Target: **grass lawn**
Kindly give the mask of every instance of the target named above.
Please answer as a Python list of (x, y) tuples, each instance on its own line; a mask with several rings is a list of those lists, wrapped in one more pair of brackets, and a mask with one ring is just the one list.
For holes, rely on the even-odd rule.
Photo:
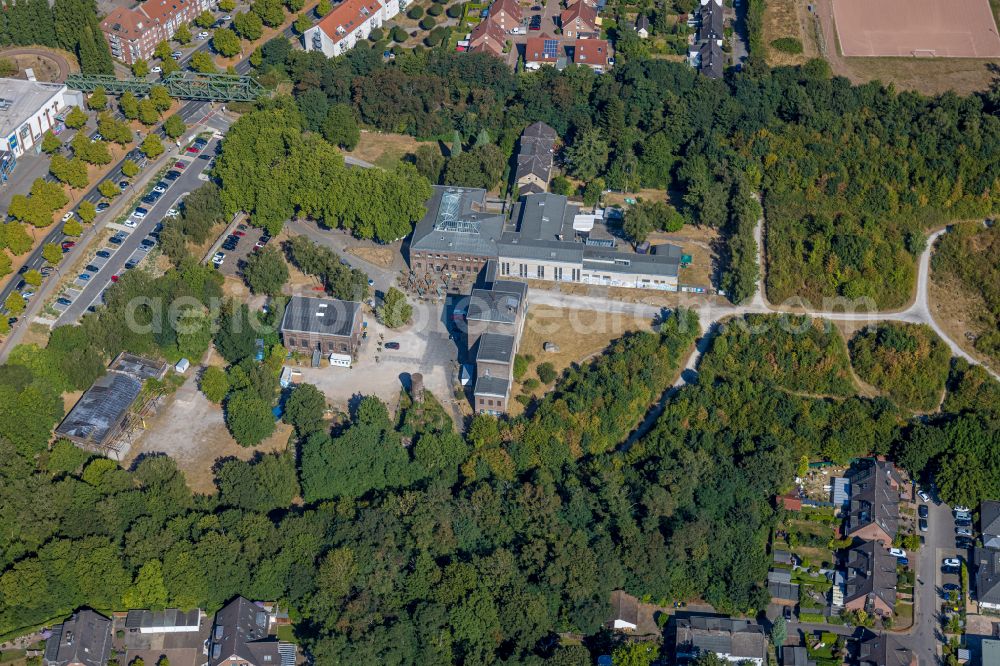
[(277, 637), (280, 641), (291, 642), (295, 642), (294, 629), (292, 625), (279, 625), (277, 628)]
[(913, 621), (913, 605), (908, 603), (897, 603), (896, 607), (894, 628), (906, 628), (912, 625)]

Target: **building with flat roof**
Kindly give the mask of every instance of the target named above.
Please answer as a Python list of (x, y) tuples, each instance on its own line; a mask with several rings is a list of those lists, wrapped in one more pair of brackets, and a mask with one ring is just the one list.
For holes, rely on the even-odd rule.
[(9, 152), (15, 159), (29, 150), (40, 150), (41, 140), (46, 131), (51, 130), (57, 135), (65, 129), (62, 117), (69, 107), (83, 104), (82, 95), (76, 91), (71, 91), (63, 84), (2, 78), (0, 82), (0, 153)]
[(1000, 640), (990, 639), (983, 639), (981, 642), (981, 662), (982, 666), (1000, 666)]
[(473, 392), (473, 406), (476, 413), (504, 414), (508, 409), (510, 389), (513, 382), (513, 366), (524, 324), (527, 304), (527, 286), (522, 282), (507, 280), (494, 280), (484, 288), (473, 289), (469, 299), (466, 317), (467, 327), (468, 357), (476, 360), (476, 379)]
[(191, 22), (203, 11), (210, 9), (212, 4), (210, 0), (148, 0), (133, 8), (116, 6), (100, 24), (103, 33), (109, 45), (113, 57), (127, 64), (150, 59), (159, 41), (169, 41), (180, 26)]
[(434, 186), (432, 196), (426, 205), (427, 213), (416, 225), (410, 242), (409, 253), (411, 270), (418, 274), (438, 274), (462, 281), (473, 282), (489, 260), (497, 258), (497, 244), (504, 226), (503, 213), (486, 208), (486, 189), (445, 186)]
[(53, 628), (51, 636), (47, 639), (43, 656), (43, 666), (105, 666), (111, 654), (112, 644), (112, 621), (92, 610), (86, 609), (73, 614), (69, 619)]
[(358, 42), (367, 39), (373, 29), (379, 28), (386, 22), (398, 14), (400, 10), (400, 0), (346, 0), (338, 5), (318, 23), (303, 34), (303, 44), (306, 51), (320, 51), (329, 58), (338, 56), (353, 48)]
[(682, 253), (680, 247), (669, 244), (655, 246), (650, 254), (640, 254), (620, 248), (618, 239), (608, 231), (602, 216), (595, 214), (581, 214), (579, 206), (569, 203), (566, 196), (547, 193), (525, 196), (514, 208), (511, 221), (506, 224), (498, 245), (499, 275), (530, 279), (664, 290), (672, 291), (678, 289), (678, 272)]
[(141, 610), (129, 610), (126, 617), (125, 624), (126, 631), (147, 634), (199, 632), (203, 613), (200, 609), (185, 611), (177, 609), (166, 609), (161, 611)]
[(287, 303), (280, 327), (283, 343), (288, 350), (313, 355), (315, 365), (321, 356), (328, 356), (332, 365), (350, 366), (352, 358), (360, 343), (362, 331), (361, 303), (336, 299), (294, 296)]

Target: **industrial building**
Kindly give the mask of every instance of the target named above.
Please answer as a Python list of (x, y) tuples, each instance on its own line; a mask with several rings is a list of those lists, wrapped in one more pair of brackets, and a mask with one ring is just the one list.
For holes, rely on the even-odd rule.
[(70, 90), (63, 84), (4, 78), (0, 82), (0, 155), (7, 152), (15, 159), (30, 150), (40, 151), (42, 136), (49, 130), (58, 135), (65, 129), (64, 116), (72, 106), (83, 105), (82, 93)]
[(362, 334), (362, 316), (359, 302), (294, 296), (289, 301), (282, 319), (281, 332), (284, 346), (290, 351), (308, 354), (312, 357), (314, 366), (318, 366), (321, 358), (327, 356), (331, 364), (350, 368), (354, 354), (360, 343)]
[[(484, 288), (473, 289), (469, 300), (466, 318), (467, 324), (468, 358), (476, 360), (476, 376), (473, 405), (475, 412), (497, 415), (506, 413), (513, 379), (514, 360), (523, 331), (527, 305), (527, 285), (522, 282), (507, 280), (496, 280), (488, 277)], [(494, 272), (488, 266), (486, 273), (490, 277)]]

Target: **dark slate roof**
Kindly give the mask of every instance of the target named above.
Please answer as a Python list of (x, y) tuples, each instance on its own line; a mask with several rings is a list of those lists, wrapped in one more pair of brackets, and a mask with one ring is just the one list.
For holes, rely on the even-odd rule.
[(112, 621), (90, 609), (78, 611), (68, 620), (54, 628), (51, 636), (46, 642), (44, 657), (46, 666), (66, 666), (70, 664), (81, 664), (85, 666), (104, 666), (109, 659), (112, 645)]
[(358, 302), (298, 296), (293, 296), (287, 304), (281, 326), (282, 331), (311, 333), (344, 337), (351, 336), (357, 318), (360, 314), (360, 306)]
[(880, 598), (891, 609), (895, 608), (897, 576), (897, 559), (889, 553), (885, 547), (876, 541), (867, 541), (851, 549), (847, 566), (848, 573), (846, 585), (845, 601), (851, 601), (858, 598), (871, 596)]
[(121, 372), (110, 372), (96, 380), (92, 386), (85, 392), (56, 430), (56, 434), (85, 442), (97, 446), (103, 444), (113, 430), (122, 420), (142, 390), (142, 382), (134, 376)]
[(977, 547), (974, 552), (975, 575), (977, 598), (981, 603), (1000, 604), (1000, 551), (991, 548)]
[(637, 18), (635, 27), (637, 31), (644, 29), (648, 31), (650, 25), (649, 20), (646, 14), (640, 13)]
[(493, 292), (516, 295), (523, 303), (527, 296), (527, 284), (516, 280), (495, 280), (491, 288)]
[(889, 634), (875, 634), (868, 631), (868, 635), (859, 642), (858, 662), (865, 666), (909, 666), (916, 661), (911, 650), (904, 646), (900, 638)]
[(980, 513), (980, 521), (981, 531), (985, 545), (995, 548), (1000, 548), (1000, 502), (991, 500), (981, 502)]
[(470, 298), (467, 313), (467, 319), (473, 321), (481, 321), (510, 324), (516, 321), (517, 311), (522, 301), (520, 297), (515, 294), (501, 291), (480, 289), (474, 289)]
[(698, 35), (698, 40), (719, 40), (724, 38), (724, 10), (721, 0), (701, 0), (700, 18), (701, 22)]
[(226, 662), (234, 655), (258, 666), (265, 664), (277, 664), (281, 662), (277, 639), (268, 635), (269, 615), (265, 609), (242, 597), (238, 597), (224, 607), (216, 614), (209, 645), (209, 666), (218, 666)]
[(153, 379), (162, 379), (165, 374), (168, 367), (167, 364), (131, 354), (126, 353), (122, 353), (115, 359), (109, 367), (109, 370), (116, 370), (132, 376), (140, 380)]
[(713, 652), (719, 654), (726, 654), (738, 659), (767, 659), (767, 638), (762, 627), (746, 619), (722, 617), (692, 616), (687, 618), (677, 618), (675, 653), (682, 656), (692, 656), (705, 652)]
[(678, 246), (670, 244), (656, 245), (656, 254), (643, 254), (623, 252), (592, 246), (585, 246), (583, 253), (583, 267), (590, 270), (607, 270), (619, 273), (660, 275), (670, 277), (678, 276), (682, 249)]
[(499, 377), (488, 375), (477, 376), (474, 390), (474, 394), (478, 396), (481, 395), (506, 398), (508, 394), (509, 386), (509, 382), (507, 378)]
[(768, 589), (771, 596), (773, 598), (785, 601), (797, 601), (799, 597), (799, 585), (791, 583), (791, 571), (786, 569), (771, 570), (768, 574)]
[(491, 332), (485, 332), (479, 339), (476, 360), (481, 361), (504, 363), (511, 363), (513, 360), (515, 339), (514, 336)]
[(699, 50), (699, 55), (700, 61), (699, 68), (699, 72), (706, 76), (714, 79), (721, 78), (724, 73), (725, 56), (723, 51), (716, 41), (712, 40), (708, 40), (703, 43)]
[(558, 261), (572, 263), (581, 263), (583, 255), (583, 244), (574, 241), (573, 219), (579, 211), (579, 206), (569, 204), (566, 196), (547, 193), (525, 195), (514, 209), (512, 218), (515, 224), (514, 228), (506, 230), (500, 238), (499, 253), (503, 257)]
[(890, 539), (894, 538), (897, 531), (899, 517), (898, 513), (899, 495), (898, 485), (902, 481), (892, 464), (884, 461), (874, 460), (868, 462), (860, 469), (852, 473), (849, 477), (851, 481), (850, 506), (847, 522), (847, 534), (852, 534), (871, 523), (875, 523), (883, 529)]
[(782, 650), (782, 660), (783, 666), (815, 666), (816, 662), (808, 658), (807, 648), (802, 646), (795, 646), (793, 647), (784, 647)]
[(200, 626), (201, 610), (197, 609), (186, 611), (175, 609), (168, 609), (160, 611), (140, 610), (128, 610), (125, 626), (128, 629), (149, 629), (160, 630), (183, 627), (195, 630)]
[(449, 186), (434, 186), (432, 197), (426, 204), (427, 212), (415, 227), (410, 246), (410, 251), (425, 251), (469, 254), (474, 256), (493, 257), (497, 255), (496, 243), (502, 232), (504, 219), (502, 215), (485, 210), (486, 189)]
[[(536, 122), (526, 128), (521, 136), (514, 182), (518, 182), (523, 178), (532, 174), (547, 182), (550, 178), (557, 135), (555, 130), (543, 122)], [(522, 193), (529, 193), (528, 188), (522, 187)], [(533, 188), (532, 192), (540, 192), (545, 190)]]
[(612, 621), (619, 620), (635, 625), (638, 625), (638, 599), (622, 590), (614, 590), (611, 595), (611, 603), (613, 611)]

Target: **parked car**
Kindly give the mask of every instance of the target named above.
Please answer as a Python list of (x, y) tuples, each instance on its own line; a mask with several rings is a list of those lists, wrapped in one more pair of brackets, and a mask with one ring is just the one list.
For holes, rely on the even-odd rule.
[(242, 231), (246, 231), (248, 228), (247, 224), (241, 223), (237, 226), (237, 230)]
[(967, 507), (959, 505), (960, 506), (957, 506), (953, 507), (953, 511), (957, 513), (961, 512), (962, 513), (969, 513), (970, 511), (969, 507)]
[(217, 252), (213, 257), (213, 262), (216, 266), (220, 266), (224, 261), (226, 255), (222, 252)]
[(974, 548), (975, 544), (974, 540), (970, 538), (964, 537), (956, 537), (956, 548), (968, 550)]
[(138, 221), (130, 217), (125, 220), (122, 224), (130, 228), (134, 228), (138, 226)]
[(960, 567), (962, 562), (957, 558), (947, 558), (942, 561), (942, 567)]
[(144, 248), (149, 248), (154, 247), (156, 243), (154, 239), (146, 238), (141, 241), (140, 246)]
[(173, 168), (179, 171), (183, 171), (186, 167), (188, 164), (188, 162), (180, 161), (181, 160), (177, 161), (173, 164)]
[(179, 215), (179, 210), (174, 208), (172, 208), (167, 211), (166, 216), (167, 217), (175, 217)]
[(200, 39), (206, 39), (209, 37), (209, 33), (206, 31), (202, 31), (197, 34), (197, 38)]
[(154, 186), (153, 191), (161, 194), (166, 192), (169, 186), (169, 184), (163, 181), (160, 181)]
[(61, 221), (64, 223), (68, 221), (73, 218), (75, 212), (71, 211), (66, 213), (62, 216)]
[(949, 592), (956, 591), (956, 592), (961, 590), (961, 587), (957, 584), (951, 583), (943, 584), (942, 588), (944, 591)]
[(223, 16), (221, 20), (225, 21), (229, 21), (233, 20), (233, 17), (232, 16), (227, 14), (228, 15)]
[(233, 231), (233, 235), (243, 238), (246, 235), (244, 231), (240, 230)]
[(102, 201), (95, 205), (96, 211), (100, 213), (106, 210), (110, 207), (110, 203), (106, 201)]
[(195, 145), (191, 145), (186, 148), (186, 152), (190, 154), (195, 154), (199, 153), (201, 149), (199, 146)]
[(918, 521), (918, 526), (920, 531), (924, 532), (928, 531), (929, 527), (928, 526), (928, 522), (926, 518), (920, 518)]
[(108, 242), (117, 245), (121, 244), (123, 242), (124, 238), (116, 235), (108, 239)]
[(972, 537), (972, 532), (969, 527), (960, 526), (955, 528), (956, 535), (961, 536)]
[(51, 275), (54, 271), (54, 267), (50, 266), (45, 266), (38, 270), (43, 277), (47, 277)]
[(85, 271), (93, 273), (99, 272), (99, 267), (93, 264), (89, 264), (85, 266)]
[(162, 68), (159, 66), (155, 66), (150, 69), (151, 73), (157, 73), (157, 74), (162, 72)]
[(121, 180), (123, 181), (119, 181), (118, 185), (120, 190), (122, 191), (126, 190), (129, 186), (130, 185), (129, 181), (125, 180)]
[(890, 548), (890, 554), (898, 558), (905, 558), (906, 554), (905, 550), (898, 548)]
[(384, 345), (385, 349), (394, 350), (399, 350), (401, 345), (397, 342), (386, 342)]
[(148, 213), (148, 209), (142, 207), (138, 207), (133, 211), (132, 216), (140, 220), (145, 218)]
[(91, 277), (91, 275), (87, 273), (80, 273), (82, 274), (78, 275), (78, 279), (82, 281), (88, 281)]
[(138, 264), (133, 260), (129, 260), (124, 266), (125, 270), (130, 270), (134, 268)]
[(369, 287), (373, 287), (375, 284), (374, 280), (370, 279), (367, 282), (367, 283)]
[(164, 175), (164, 179), (169, 181), (173, 181), (177, 179), (182, 175), (180, 171), (174, 170), (170, 170)]
[(897, 565), (900, 566), (904, 566), (904, 567), (909, 565), (909, 561), (908, 558), (904, 557), (901, 557), (897, 558)]
[(61, 243), (61, 247), (64, 252), (68, 252), (71, 248), (75, 246), (76, 243), (73, 241), (65, 241)]
[(972, 521), (959, 519), (955, 521), (955, 525), (958, 527), (972, 528)]
[(72, 301), (70, 299), (63, 297), (61, 297), (56, 299), (56, 303), (60, 305), (67, 306), (71, 305)]
[(920, 518), (927, 518), (929, 515), (929, 509), (927, 505), (921, 504), (918, 508), (918, 514)]
[(183, 57), (183, 53), (180, 51), (175, 51), (171, 53), (171, 57), (175, 59), (179, 59)]
[(151, 193), (142, 197), (141, 202), (150, 205), (154, 205), (160, 196), (163, 196), (159, 193), (151, 192)]

